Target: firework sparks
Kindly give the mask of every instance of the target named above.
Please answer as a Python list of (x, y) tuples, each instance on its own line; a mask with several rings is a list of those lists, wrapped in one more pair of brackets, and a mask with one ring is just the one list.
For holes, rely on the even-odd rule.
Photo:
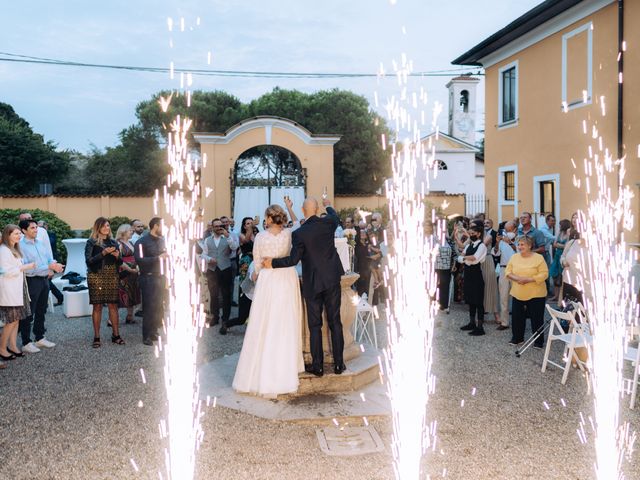
[[(586, 193), (588, 200), (587, 212), (579, 212), (579, 227), (585, 239), (585, 250), (579, 261), (579, 289), (585, 292), (585, 306), (593, 337), (589, 353), (589, 368), (594, 394), (594, 416), (588, 418), (595, 436), (596, 456), (596, 474), (599, 479), (622, 479), (621, 464), (625, 450), (629, 448), (628, 425), (619, 425), (619, 407), (623, 384), (622, 380), (623, 356), (627, 326), (632, 325), (637, 314), (635, 296), (629, 287), (630, 272), (636, 257), (625, 241), (625, 232), (632, 229), (634, 220), (630, 212), (632, 194), (629, 188), (623, 184), (625, 158), (613, 159), (609, 151), (603, 148), (603, 140), (594, 124), (591, 135), (592, 141), (597, 142), (597, 147), (588, 146), (588, 158), (584, 162)], [(578, 433), (581, 442), (586, 443), (587, 437), (584, 427), (583, 415)], [(618, 179), (613, 188), (608, 183), (617, 174)], [(605, 115), (604, 102), (601, 98), (601, 115)]]
[[(434, 293), (436, 288), (434, 269), (434, 238), (424, 236), (425, 209), (423, 201), (425, 185), (416, 185), (416, 170), (435, 163), (422, 143), (418, 122), (413, 118), (424, 118), (423, 112), (413, 113), (421, 105), (415, 96), (407, 92), (407, 79), (412, 70), (412, 62), (403, 53), (400, 62), (393, 61), (393, 71), (398, 81), (400, 95), (392, 97), (387, 101), (386, 110), (390, 124), (395, 125), (395, 139), (387, 139), (385, 147), (391, 150), (392, 182), (386, 186), (394, 238), (393, 252), (388, 255), (389, 268), (384, 275), (389, 294), (388, 335), (389, 343), (385, 352), (386, 384), (391, 403), (393, 426), (392, 448), (394, 459), (395, 478), (406, 480), (420, 478), (421, 458), (428, 448), (435, 448), (435, 436), (436, 424), (427, 425), (427, 403), (435, 384), (431, 369), (433, 329), (436, 306), (427, 293)], [(410, 137), (400, 141), (401, 130), (407, 131)], [(419, 98), (427, 99), (422, 90)]]
[[(198, 207), (201, 192), (196, 173), (197, 163), (191, 156), (187, 139), (188, 133), (192, 123), (190, 119), (177, 116), (168, 127), (167, 146), (167, 162), (170, 169), (162, 192), (156, 191), (154, 202), (154, 213), (158, 213), (158, 203), (164, 203), (165, 235), (167, 254), (161, 265), (161, 270), (166, 277), (169, 295), (169, 308), (164, 319), (163, 337), (158, 341), (156, 356), (162, 353), (165, 361), (164, 376), (168, 408), (167, 416), (159, 421), (159, 431), (162, 439), (168, 439), (168, 446), (165, 450), (165, 462), (167, 477), (172, 480), (193, 478), (195, 467), (195, 455), (204, 435), (199, 422), (203, 415), (199, 398), (199, 383), (196, 366), (197, 354), (197, 342), (204, 325), (203, 309), (200, 303), (200, 289), (196, 273), (198, 262), (194, 244), (202, 232), (202, 223), (197, 217)], [(191, 91), (187, 90), (159, 99), (160, 110), (167, 112), (174, 96), (185, 95), (189, 107)], [(192, 74), (180, 74), (181, 89), (192, 87)], [(169, 31), (173, 31), (175, 24), (170, 17), (167, 22)], [(185, 31), (185, 19), (181, 17), (179, 23), (181, 32)], [(174, 79), (174, 62), (170, 61), (170, 78)], [(144, 382), (144, 372), (140, 370)]]

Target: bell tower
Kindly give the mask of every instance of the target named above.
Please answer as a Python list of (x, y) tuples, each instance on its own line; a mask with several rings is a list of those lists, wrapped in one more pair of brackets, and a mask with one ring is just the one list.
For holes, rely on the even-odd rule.
[(454, 77), (446, 85), (449, 91), (448, 135), (454, 137), (475, 146), (476, 136), (476, 87), (480, 80), (471, 76), (465, 76)]

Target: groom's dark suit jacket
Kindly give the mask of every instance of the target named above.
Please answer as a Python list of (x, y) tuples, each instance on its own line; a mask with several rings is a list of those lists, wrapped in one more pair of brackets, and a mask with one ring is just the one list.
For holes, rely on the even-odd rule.
[(303, 295), (307, 297), (311, 297), (340, 283), (340, 279), (344, 272), (341, 262), (336, 250), (334, 238), (336, 229), (339, 224), (339, 218), (333, 208), (326, 207), (327, 216), (323, 218), (313, 216), (306, 220), (304, 224), (292, 233), (292, 247), (290, 256), (272, 260), (272, 268), (281, 268), (295, 266), (300, 260), (302, 261)]

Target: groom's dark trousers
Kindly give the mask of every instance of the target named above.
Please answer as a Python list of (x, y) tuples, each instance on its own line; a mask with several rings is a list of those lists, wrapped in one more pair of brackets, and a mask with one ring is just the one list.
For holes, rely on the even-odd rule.
[(310, 334), (310, 349), (313, 361), (312, 366), (316, 369), (323, 369), (323, 361), (322, 329), (323, 321), (322, 316), (323, 306), (326, 310), (328, 327), (331, 333), (332, 351), (334, 358), (334, 362), (337, 366), (343, 364), (343, 356), (344, 342), (342, 325), (340, 317), (341, 289), (340, 283), (335, 286), (311, 296), (305, 296), (305, 300), (307, 311), (307, 317)]

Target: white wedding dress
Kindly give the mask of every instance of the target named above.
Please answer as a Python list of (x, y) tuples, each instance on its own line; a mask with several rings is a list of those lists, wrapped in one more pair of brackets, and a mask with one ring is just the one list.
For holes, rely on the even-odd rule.
[(233, 390), (270, 397), (280, 394), (296, 392), (298, 388), (298, 373), (304, 371), (302, 351), (301, 329), (302, 307), (298, 277), (295, 267), (274, 269), (261, 269), (262, 258), (277, 258), (289, 256), (291, 247), (291, 231), (285, 228), (279, 234), (274, 235), (268, 231), (261, 232), (256, 236), (253, 249), (254, 265), (258, 274), (246, 332), (233, 383)]

